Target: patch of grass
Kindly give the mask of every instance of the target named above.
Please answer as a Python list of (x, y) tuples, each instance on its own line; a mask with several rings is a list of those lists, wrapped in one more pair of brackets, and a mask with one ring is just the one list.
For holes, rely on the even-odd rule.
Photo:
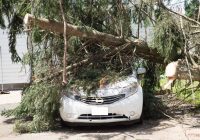
[[(200, 87), (198, 87), (199, 83), (200, 82), (194, 81), (193, 84), (189, 84), (189, 81), (187, 80), (176, 80), (172, 86), (171, 91), (172, 94), (176, 94), (177, 97), (181, 100), (183, 100), (194, 105), (199, 106), (200, 106)], [(161, 87), (156, 87), (156, 90), (159, 91), (160, 91), (160, 88), (164, 86), (167, 82), (167, 78), (166, 77), (162, 77), (159, 82), (160, 86)], [(193, 87), (194, 94), (192, 94), (192, 89)]]
[(185, 101), (195, 105), (200, 105), (200, 88), (198, 86), (199, 82), (195, 81), (194, 80), (193, 84), (189, 84), (188, 80), (180, 80), (176, 81), (172, 89), (172, 92), (176, 94), (178, 98), (182, 99), (180, 100), (185, 100)]

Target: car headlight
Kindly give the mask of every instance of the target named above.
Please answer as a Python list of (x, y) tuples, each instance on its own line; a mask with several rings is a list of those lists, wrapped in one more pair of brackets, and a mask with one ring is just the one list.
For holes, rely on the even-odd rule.
[(75, 100), (76, 100), (77, 96), (77, 95), (70, 91), (65, 91), (67, 92), (63, 92), (63, 96), (64, 95), (69, 98)]
[(65, 95), (69, 98), (75, 100), (75, 96), (71, 94)]
[(125, 87), (123, 87), (123, 90), (119, 93), (121, 94), (125, 94), (126, 97), (128, 97), (136, 93), (138, 89), (138, 83), (136, 82), (134, 82)]

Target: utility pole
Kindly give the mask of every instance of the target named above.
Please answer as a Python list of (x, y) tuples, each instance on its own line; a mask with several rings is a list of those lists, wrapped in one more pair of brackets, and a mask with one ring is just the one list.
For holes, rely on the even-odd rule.
[(5, 91), (4, 90), (3, 79), (3, 71), (2, 58), (2, 50), (0, 45), (0, 49), (1, 63), (1, 92)]

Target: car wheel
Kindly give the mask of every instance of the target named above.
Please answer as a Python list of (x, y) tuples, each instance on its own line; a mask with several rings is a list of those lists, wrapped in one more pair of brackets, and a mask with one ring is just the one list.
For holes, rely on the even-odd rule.
[(66, 127), (66, 123), (61, 117), (60, 119), (60, 126), (62, 127)]
[(142, 113), (140, 118), (139, 119), (138, 123), (136, 124), (143, 124), (143, 113)]

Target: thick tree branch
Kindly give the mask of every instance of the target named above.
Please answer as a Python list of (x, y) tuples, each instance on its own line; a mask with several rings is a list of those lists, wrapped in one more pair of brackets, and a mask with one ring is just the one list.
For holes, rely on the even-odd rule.
[(63, 85), (66, 85), (67, 83), (66, 73), (67, 59), (66, 61), (67, 55), (67, 45), (68, 47), (67, 40), (67, 33), (66, 28), (67, 30), (66, 26), (67, 28), (67, 24), (64, 11), (63, 5), (63, 3), (64, 5), (63, 0), (60, 0), (59, 2), (62, 16), (64, 24), (64, 29), (63, 27), (64, 32), (63, 30), (64, 34), (63, 33), (64, 41), (64, 48), (63, 63), (63, 82), (62, 80)]
[[(89, 27), (85, 26), (76, 26), (68, 23), (67, 25), (66, 23), (66, 30), (68, 35), (71, 36), (75, 36), (83, 38), (88, 38), (99, 41), (100, 42), (106, 45), (112, 45), (116, 46), (124, 44), (126, 41), (122, 38), (114, 36), (110, 34), (100, 32)], [(63, 24), (63, 23), (55, 21), (42, 18), (38, 19), (33, 16), (34, 15), (26, 14), (24, 21), (25, 25), (32, 27), (35, 25), (36, 25), (45, 30), (48, 30), (55, 33), (62, 34), (64, 33)]]
[[(156, 49), (152, 49), (148, 47), (147, 43), (143, 40), (139, 39), (133, 40), (124, 39), (120, 37), (116, 36), (106, 33), (100, 32), (96, 30), (89, 27), (83, 26), (77, 26), (67, 23), (66, 26), (67, 35), (70, 36), (77, 36), (77, 37), (90, 39), (94, 41), (98, 42), (106, 46), (111, 47), (119, 47), (127, 43), (129, 43), (131, 47), (129, 48), (135, 49), (135, 52), (138, 57), (141, 57), (145, 59), (149, 59), (154, 62), (159, 63), (164, 63), (164, 58), (158, 53)], [(26, 26), (33, 27), (36, 25), (40, 27), (42, 29), (50, 31), (55, 33), (64, 34), (63, 23), (42, 18), (36, 18), (32, 15), (28, 14), (27, 13), (24, 19), (24, 22)], [(146, 55), (144, 54), (147, 54), (147, 56), (153, 56), (153, 59), (150, 59), (150, 57), (145, 57)]]

